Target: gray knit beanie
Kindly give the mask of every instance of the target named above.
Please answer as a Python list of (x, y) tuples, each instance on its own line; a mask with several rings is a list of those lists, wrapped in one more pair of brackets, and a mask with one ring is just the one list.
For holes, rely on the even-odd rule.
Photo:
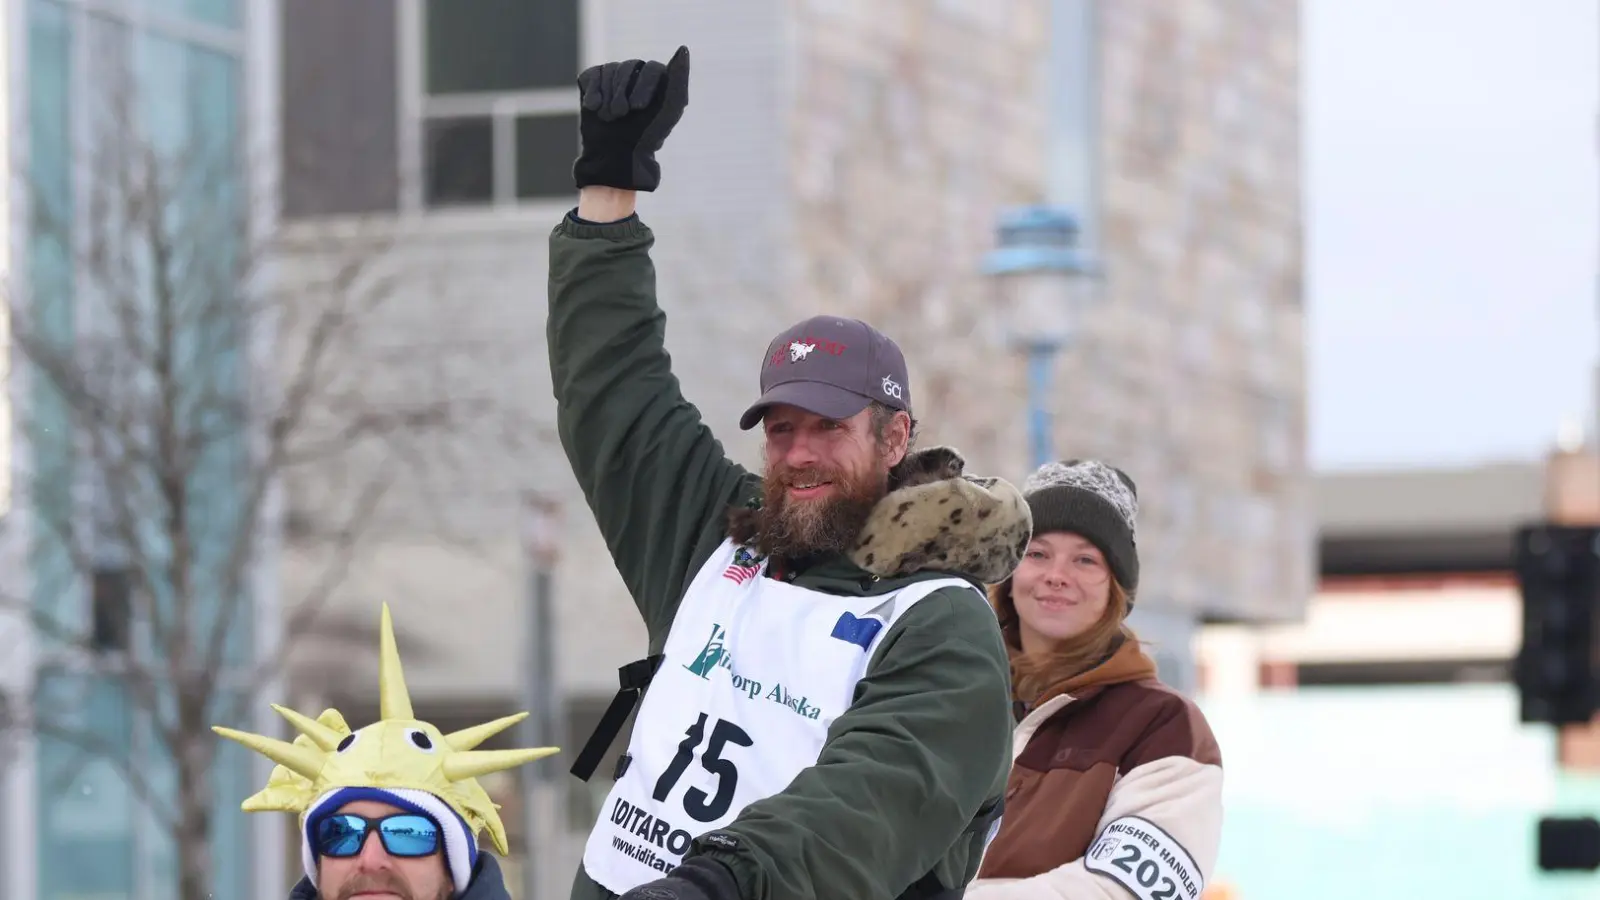
[(1135, 530), (1138, 503), (1136, 485), (1126, 473), (1098, 460), (1074, 460), (1046, 463), (1027, 478), (1022, 490), (1032, 512), (1034, 535), (1052, 532), (1074, 532), (1095, 544), (1105, 556), (1114, 577), (1130, 596), (1130, 605), (1138, 584), (1139, 568)]

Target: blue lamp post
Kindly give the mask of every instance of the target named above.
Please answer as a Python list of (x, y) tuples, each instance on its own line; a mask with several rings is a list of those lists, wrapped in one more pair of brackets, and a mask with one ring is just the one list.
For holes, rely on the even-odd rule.
[(1035, 468), (1054, 458), (1049, 407), (1055, 356), (1070, 342), (1085, 310), (1099, 301), (1099, 268), (1092, 255), (1080, 245), (1080, 223), (1070, 210), (1059, 206), (1029, 206), (1006, 211), (999, 220), (996, 248), (985, 257), (984, 272), (994, 280), (999, 321), (1005, 345), (1026, 355), (1028, 370), (1028, 408), (1031, 454)]

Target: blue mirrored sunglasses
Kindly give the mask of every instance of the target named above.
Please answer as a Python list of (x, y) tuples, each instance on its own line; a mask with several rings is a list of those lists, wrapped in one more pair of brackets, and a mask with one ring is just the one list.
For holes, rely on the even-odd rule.
[(346, 813), (332, 815), (318, 822), (315, 835), (316, 849), (320, 855), (338, 858), (354, 857), (359, 854), (369, 833), (376, 830), (386, 851), (393, 857), (426, 857), (438, 851), (440, 843), (440, 829), (433, 821), (423, 816), (412, 814), (397, 814), (375, 819)]

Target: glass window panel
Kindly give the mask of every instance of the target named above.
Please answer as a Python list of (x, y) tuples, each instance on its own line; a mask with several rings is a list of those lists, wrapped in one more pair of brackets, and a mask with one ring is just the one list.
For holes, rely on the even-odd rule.
[[(283, 215), (289, 218), (358, 214), (396, 210), (399, 204), (398, 49), (394, 41), (373, 41), (371, 36), (395, 32), (396, 0), (285, 0), (282, 9), (282, 165)], [(362, 46), (362, 53), (349, 53), (352, 46)]]
[(240, 160), (236, 158), (237, 137), (242, 127), (239, 114), (241, 90), (237, 58), (159, 35), (143, 34), (138, 43), (141, 132), (169, 163), (182, 164), (187, 183), (204, 182), (210, 187), (222, 185), (227, 200), (235, 193)]
[(126, 695), (117, 683), (106, 678), (59, 672), (43, 672), (36, 687), (35, 707), (49, 718), (38, 739), (38, 857), (39, 897), (54, 900), (83, 896), (124, 897), (134, 893), (135, 818), (139, 801), (122, 777), (118, 763), (127, 761), (131, 754), (131, 723)]
[(253, 830), (260, 822), (260, 816), (242, 813), (238, 805), (260, 787), (252, 782), (252, 767), (255, 757), (251, 751), (231, 741), (220, 741), (213, 771), (213, 854), (215, 875), (211, 888), (215, 897), (248, 897), (252, 894), (253, 876)]
[(102, 652), (120, 652), (130, 650), (132, 573), (127, 568), (98, 568), (92, 574), (91, 597), (91, 645), (94, 650)]
[[(210, 314), (190, 323), (188, 341), (195, 378), (189, 381), (190, 401), (184, 406), (211, 421), (189, 425), (192, 430), (213, 436), (197, 449), (190, 519), (196, 525), (195, 572), (192, 581), (200, 595), (220, 599), (201, 611), (201, 633), (208, 638), (218, 623), (216, 616), (226, 616), (229, 624), (224, 647), (227, 661), (240, 664), (252, 658), (253, 620), (247, 584), (230, 590), (233, 546), (245, 525), (242, 488), (246, 483), (246, 433), (227, 411), (242, 401), (247, 389), (243, 340), (246, 323), (230, 315)], [(250, 252), (245, 236), (243, 161), (239, 146), (241, 96), (239, 62), (233, 57), (190, 44), (186, 48), (187, 113), (202, 177), (184, 196), (185, 242), (192, 251), (186, 288), (211, 299), (214, 314), (237, 293), (238, 256)]]
[[(210, 893), (214, 898), (250, 897), (253, 872), (251, 837), (253, 828), (261, 823), (261, 817), (241, 812), (238, 805), (260, 787), (251, 784), (253, 752), (231, 741), (218, 741), (210, 772), (212, 793), (211, 826), (212, 859)], [(172, 834), (166, 828), (150, 828), (141, 849), (146, 854), (150, 898), (179, 897), (179, 856)], [(152, 738), (143, 760), (152, 780), (175, 799), (184, 788), (178, 784), (174, 747)], [(257, 723), (237, 717), (237, 711), (251, 712), (250, 705), (236, 692), (218, 690), (208, 721), (252, 731), (259, 730)]]
[[(70, 148), (70, 114), (69, 95), (71, 79), (69, 14), (61, 4), (47, 0), (29, 4), (27, 70), (30, 151), (35, 191), (52, 205), (67, 205), (70, 182), (68, 155)], [(50, 215), (59, 214), (53, 208)]]
[[(74, 330), (72, 300), (73, 269), (69, 241), (72, 218), (71, 116), (70, 15), (61, 4), (44, 0), (28, 4), (27, 103), (31, 200), (34, 206), (32, 227), (28, 234), (27, 262), (35, 329), (52, 342), (69, 340)], [(30, 494), (38, 524), (30, 554), (34, 603), (46, 618), (71, 626), (80, 624), (72, 598), (72, 564), (69, 550), (57, 538), (74, 512), (70, 414), (62, 393), (45, 378), (32, 379), (30, 392), (17, 421), (27, 423), (36, 466)]]
[(523, 199), (537, 199), (565, 197), (576, 193), (571, 169), (579, 151), (579, 120), (577, 115), (545, 115), (519, 118), (516, 122), (516, 147), (517, 197)]
[(190, 142), (190, 123), (186, 114), (187, 70), (183, 43), (160, 35), (141, 33), (138, 39), (138, 58), (140, 135), (165, 157), (171, 157), (186, 150)]
[(133, 77), (130, 30), (124, 21), (108, 15), (90, 14), (83, 21), (85, 26), (80, 46), (85, 59), (84, 72), (89, 87), (76, 97), (84, 109), (88, 133), (84, 138), (91, 156), (88, 162), (91, 169), (98, 171), (107, 168), (105, 161), (132, 154), (137, 113), (133, 108), (137, 101), (138, 87)]
[(426, 5), (427, 91), (433, 94), (443, 94), (573, 87), (579, 68), (578, 0), (436, 0)]
[(493, 198), (493, 124), (488, 116), (429, 120), (425, 128), (426, 203), (431, 206), (490, 203)]
[[(148, 284), (160, 284), (174, 295), (179, 308), (172, 335), (183, 394), (176, 402), (185, 433), (208, 435), (194, 450), (187, 516), (199, 536), (184, 579), (197, 596), (213, 600), (197, 612), (195, 636), (206, 642), (224, 604), (249, 602), (222, 588), (230, 581), (225, 570), (239, 522), (239, 474), (245, 433), (228, 420), (244, 387), (240, 341), (242, 323), (232, 313), (237, 287), (235, 263), (243, 248), (243, 159), (239, 148), (241, 87), (238, 59), (199, 46), (153, 34), (140, 34), (137, 45), (140, 102), (136, 105), (140, 138), (155, 151), (156, 211), (164, 220), (159, 236), (132, 229), (133, 257), (144, 260)], [(233, 614), (226, 648), (231, 660), (248, 656), (250, 614)], [(155, 571), (153, 601), (161, 608), (173, 602), (174, 572)], [(159, 546), (167, 536), (153, 533), (153, 546)], [(110, 491), (126, 490), (127, 484), (112, 484)]]
[[(172, 835), (168, 829), (156, 827), (148, 830), (139, 848), (151, 882), (149, 887), (155, 897), (180, 897), (178, 872), (179, 861)], [(155, 790), (177, 801), (181, 788), (170, 748), (165, 742), (150, 737), (145, 740), (140, 762)], [(173, 694), (168, 686), (158, 688), (164, 706), (172, 702)]]

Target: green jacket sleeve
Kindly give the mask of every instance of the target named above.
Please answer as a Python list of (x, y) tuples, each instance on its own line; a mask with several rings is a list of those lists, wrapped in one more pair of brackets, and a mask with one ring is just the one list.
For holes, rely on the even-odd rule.
[(665, 347), (665, 317), (656, 299), (651, 232), (636, 216), (616, 223), (589, 226), (566, 217), (550, 236), (547, 338), (560, 441), (614, 561), (649, 630), (652, 648), (660, 649), (686, 582), (717, 542), (726, 507), (758, 480), (728, 458), (695, 407), (684, 398)]
[[(1009, 669), (999, 629), (986, 604), (973, 591), (947, 587), (922, 600), (897, 624), (867, 675), (858, 683), (855, 703), (835, 720), (817, 764), (805, 770), (781, 793), (751, 804), (729, 826), (697, 840), (690, 854), (718, 860), (732, 871), (745, 900), (818, 900), (822, 898), (892, 900), (947, 858), (981, 808), (1002, 793), (1011, 762)], [(956, 872), (938, 872), (947, 887), (964, 884), (975, 874), (985, 835), (975, 835)]]

